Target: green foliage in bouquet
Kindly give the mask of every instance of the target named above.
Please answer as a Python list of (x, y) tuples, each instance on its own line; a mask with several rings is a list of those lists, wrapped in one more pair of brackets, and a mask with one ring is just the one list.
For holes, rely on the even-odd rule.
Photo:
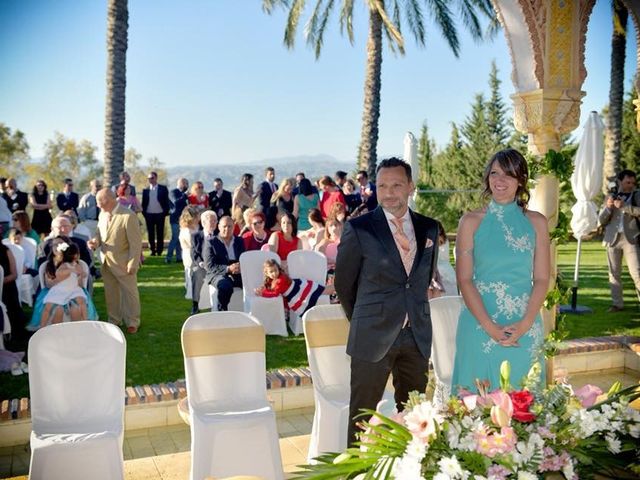
[(510, 365), (504, 361), (500, 369), (501, 387), (489, 393), (487, 384), (477, 382), (478, 394), (467, 393), (458, 398), (452, 397), (441, 412), (423, 395), (412, 393), (403, 412), (390, 418), (372, 410), (364, 413), (372, 417), (363, 423), (364, 430), (357, 448), (349, 448), (343, 453), (325, 454), (316, 459), (317, 463), (303, 467), (295, 478), (325, 480), (333, 479), (464, 480), (531, 480), (554, 474), (568, 480), (591, 478), (596, 473), (609, 475), (613, 478), (635, 478), (640, 471), (640, 413), (628, 405), (640, 397), (640, 387), (634, 386), (623, 390), (618, 382), (605, 394), (597, 388), (589, 385), (574, 391), (570, 385), (558, 384), (545, 388), (540, 387), (540, 365), (536, 364), (521, 382), (522, 388), (516, 391), (510, 382)]

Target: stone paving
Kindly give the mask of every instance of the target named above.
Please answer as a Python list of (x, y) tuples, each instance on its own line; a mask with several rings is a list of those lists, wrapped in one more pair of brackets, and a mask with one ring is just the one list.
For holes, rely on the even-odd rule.
[[(190, 433), (188, 425), (172, 425), (172, 426), (126, 431), (123, 448), (125, 464), (125, 479), (130, 480), (175, 480), (188, 478), (190, 466)], [(283, 411), (277, 413), (277, 426), (280, 439), (280, 447), (285, 474), (291, 474), (299, 464), (305, 464), (314, 412), (313, 408)], [(0, 448), (0, 478), (27, 479), (30, 456), (29, 445)], [(637, 374), (614, 372), (597, 374), (580, 374), (571, 376), (571, 384), (577, 388), (588, 383), (598, 386), (606, 391), (615, 381), (621, 381), (624, 386), (639, 382)]]

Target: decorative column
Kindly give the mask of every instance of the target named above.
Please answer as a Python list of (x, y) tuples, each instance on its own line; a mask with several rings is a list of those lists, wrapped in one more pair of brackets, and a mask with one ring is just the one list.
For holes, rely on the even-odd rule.
[[(505, 34), (510, 51), (513, 68), (512, 77), (516, 92), (512, 97), (514, 106), (514, 121), (516, 129), (528, 134), (528, 149), (531, 154), (542, 156), (550, 149), (559, 151), (561, 134), (571, 132), (579, 125), (580, 105), (584, 94), (581, 90), (586, 74), (584, 63), (584, 50), (587, 25), (595, 0), (492, 0)], [(554, 176), (542, 176), (532, 194), (532, 203), (538, 211), (547, 217), (550, 231), (556, 227), (558, 215), (559, 184)], [(546, 335), (555, 328), (555, 309), (542, 311)], [(554, 286), (556, 274), (556, 246), (551, 244), (552, 266), (550, 288)], [(547, 365), (547, 380), (553, 380), (553, 368), (551, 360)]]

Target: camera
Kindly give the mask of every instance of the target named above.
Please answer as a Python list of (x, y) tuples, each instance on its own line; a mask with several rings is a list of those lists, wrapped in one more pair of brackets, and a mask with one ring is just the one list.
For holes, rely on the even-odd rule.
[(624, 197), (619, 191), (618, 183), (614, 180), (609, 182), (607, 191), (608, 195), (612, 197), (614, 200), (623, 199), (624, 199)]

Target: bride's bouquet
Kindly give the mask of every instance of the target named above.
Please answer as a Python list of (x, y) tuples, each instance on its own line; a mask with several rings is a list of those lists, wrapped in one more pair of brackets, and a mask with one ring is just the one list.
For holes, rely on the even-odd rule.
[(371, 417), (363, 426), (359, 448), (351, 448), (342, 453), (325, 454), (316, 459), (318, 463), (303, 467), (297, 478), (316, 479), (349, 479), (448, 480), (452, 479), (473, 480), (529, 480), (547, 477), (568, 479), (589, 478), (598, 473), (617, 478), (640, 478), (640, 413), (629, 404), (640, 398), (640, 388), (635, 386), (624, 389), (617, 382), (606, 394), (591, 384), (574, 391), (569, 384), (557, 384), (544, 388), (540, 386), (540, 365), (534, 365), (518, 391), (509, 384), (510, 368), (507, 361), (501, 365), (501, 387), (489, 393), (486, 385), (478, 383), (478, 393), (465, 392), (459, 397), (452, 397), (443, 410), (437, 410), (425, 396), (413, 392), (403, 412), (388, 417), (378, 412), (367, 412)]

